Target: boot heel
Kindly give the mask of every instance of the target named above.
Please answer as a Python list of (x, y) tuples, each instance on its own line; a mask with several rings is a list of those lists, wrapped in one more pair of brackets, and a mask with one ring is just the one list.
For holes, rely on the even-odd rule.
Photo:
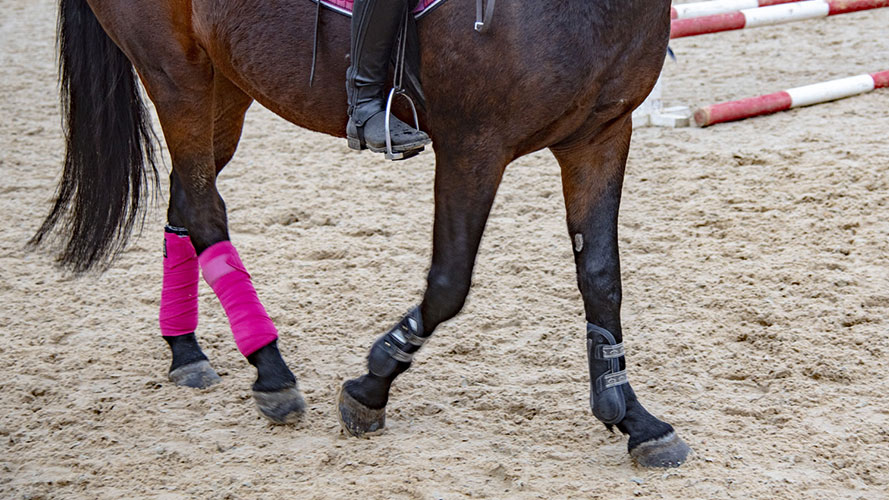
[(360, 139), (352, 137), (348, 137), (348, 144), (349, 148), (355, 150), (360, 151), (368, 148)]

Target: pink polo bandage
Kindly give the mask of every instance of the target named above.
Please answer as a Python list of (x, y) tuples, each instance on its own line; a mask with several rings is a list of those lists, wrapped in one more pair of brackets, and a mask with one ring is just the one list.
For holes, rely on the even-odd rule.
[(164, 238), (163, 285), (161, 296), (159, 319), (162, 336), (180, 336), (195, 332), (198, 324), (198, 292), (199, 272), (197, 255), (191, 242), (189, 236), (166, 232)]
[(220, 301), (228, 317), (237, 347), (244, 356), (248, 356), (277, 339), (278, 335), (275, 327), (259, 299), (248, 274), (233, 245), (228, 241), (222, 241), (206, 249), (198, 258), (204, 279), (213, 289)]

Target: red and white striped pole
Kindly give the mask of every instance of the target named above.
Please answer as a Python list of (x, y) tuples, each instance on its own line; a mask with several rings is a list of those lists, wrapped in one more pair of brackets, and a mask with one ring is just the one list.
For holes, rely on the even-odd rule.
[(678, 19), (671, 22), (671, 39), (748, 28), (786, 23), (796, 21), (825, 17), (878, 8), (889, 7), (889, 0), (808, 0), (756, 8), (746, 9), (729, 13), (685, 19)]
[(713, 15), (720, 14), (754, 8), (800, 1), (801, 0), (711, 0), (698, 2), (680, 4), (674, 5), (671, 9), (671, 19), (683, 19)]
[(797, 107), (806, 106), (826, 102), (869, 92), (878, 88), (889, 88), (889, 70), (880, 72), (844, 78), (786, 90), (776, 93), (716, 104), (695, 110), (694, 120), (700, 127), (774, 113)]

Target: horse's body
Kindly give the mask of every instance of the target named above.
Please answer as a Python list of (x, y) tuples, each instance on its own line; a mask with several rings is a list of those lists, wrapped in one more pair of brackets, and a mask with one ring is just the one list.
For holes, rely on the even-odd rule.
[[(425, 336), (460, 311), (469, 289), (473, 265), (485, 223), (505, 166), (519, 156), (549, 147), (561, 164), (569, 230), (588, 322), (612, 333), (616, 342), (622, 342), (619, 312), (621, 297), (616, 230), (620, 192), (632, 128), (631, 113), (652, 88), (662, 65), (669, 33), (670, 0), (622, 0), (498, 1), (492, 30), (484, 35), (473, 32), (473, 1), (449, 0), (419, 23), (423, 81), (427, 105), (420, 118), (432, 138), (436, 162), (433, 255), (426, 292), (419, 310)], [(349, 48), (349, 23), (345, 16), (322, 10), (314, 86), (310, 86), (315, 5), (306, 0), (61, 0), (63, 87), (69, 100), (69, 157), (56, 209), (38, 235), (38, 242), (58, 221), (66, 221), (69, 240), (61, 263), (79, 271), (102, 262), (124, 242), (139, 206), (143, 167), (144, 118), (130, 86), (115, 100), (80, 88), (115, 79), (126, 83), (132, 63), (156, 108), (173, 163), (169, 217), (171, 225), (187, 228), (197, 254), (229, 238), (224, 205), (216, 190), (215, 178), (236, 151), (246, 110), (254, 99), (299, 127), (343, 137), (347, 118), (344, 79)], [(676, 465), (688, 452), (671, 428), (645, 411), (627, 384), (623, 393), (626, 414), (613, 424), (630, 436), (629, 449), (644, 465)], [(350, 432), (379, 428), (391, 383), (410, 363), (402, 363), (391, 377), (369, 374), (345, 384), (340, 406), (344, 418), (373, 421), (347, 422)], [(259, 369), (259, 389), (271, 391), (286, 385), (277, 351), (250, 360)], [(104, 102), (113, 103), (110, 115), (83, 111)], [(117, 53), (95, 23), (93, 15), (123, 54)], [(97, 177), (106, 180), (99, 193), (91, 186)], [(179, 346), (179, 356), (198, 347)], [(104, 171), (124, 172), (108, 178)]]

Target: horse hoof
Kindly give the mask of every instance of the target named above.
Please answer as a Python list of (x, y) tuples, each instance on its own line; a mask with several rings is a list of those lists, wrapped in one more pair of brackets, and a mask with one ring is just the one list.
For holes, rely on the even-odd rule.
[(253, 396), (258, 410), (260, 414), (275, 424), (289, 424), (297, 422), (305, 412), (306, 403), (295, 385), (290, 387), (276, 391), (268, 392), (253, 391)]
[(175, 385), (201, 389), (207, 388), (222, 381), (219, 376), (206, 359), (188, 364), (184, 365), (169, 372), (169, 378)]
[(671, 468), (681, 466), (686, 460), (692, 449), (674, 432), (671, 432), (663, 437), (645, 442), (640, 444), (630, 451), (630, 455), (640, 466), (652, 468)]
[(362, 404), (349, 395), (345, 388), (341, 386), (337, 394), (338, 406), (338, 418), (342, 428), (349, 434), (355, 437), (364, 437), (376, 435), (383, 432), (385, 425), (385, 407), (380, 409), (372, 409)]

